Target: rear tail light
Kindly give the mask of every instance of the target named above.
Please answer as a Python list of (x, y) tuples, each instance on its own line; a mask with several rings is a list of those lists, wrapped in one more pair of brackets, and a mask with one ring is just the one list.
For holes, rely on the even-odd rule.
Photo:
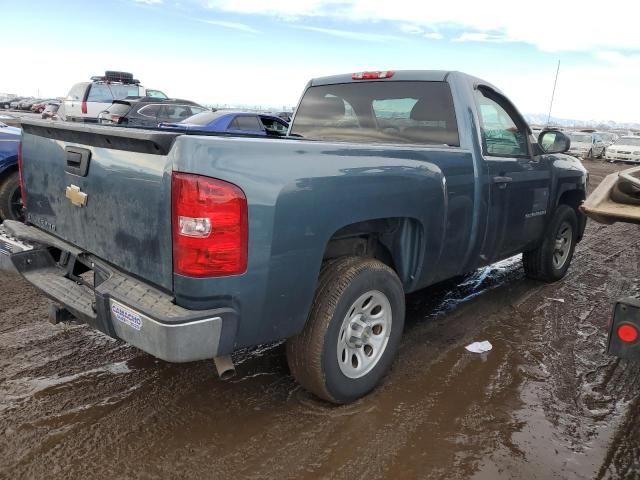
[(25, 186), (23, 168), (21, 140), (18, 144), (17, 156), (17, 160), (19, 173), (19, 186), (21, 194), (21, 198), (23, 203), (23, 207), (26, 208), (27, 203), (27, 199)]
[(638, 331), (637, 327), (631, 324), (623, 324), (617, 327), (617, 335), (620, 340), (625, 343), (635, 343), (638, 339), (640, 335), (639, 331)]
[(174, 172), (172, 176), (172, 204), (173, 256), (174, 272), (181, 275), (196, 277), (204, 277), (234, 275), (245, 273), (247, 265), (248, 226), (246, 197), (240, 188), (224, 181), (204, 176)]
[(83, 114), (87, 114), (88, 110), (87, 109), (87, 103), (86, 101), (82, 101), (81, 106), (81, 111)]
[(352, 74), (352, 80), (370, 80), (385, 79), (393, 77), (395, 71), (370, 71), (366, 72), (358, 72)]

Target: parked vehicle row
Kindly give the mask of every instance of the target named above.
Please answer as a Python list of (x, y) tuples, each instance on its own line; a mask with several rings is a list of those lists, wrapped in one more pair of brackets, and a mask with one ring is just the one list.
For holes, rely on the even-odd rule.
[[(586, 159), (603, 158), (609, 161), (620, 161), (635, 162), (640, 161), (640, 148), (638, 148), (638, 141), (640, 141), (640, 137), (629, 134), (627, 135), (619, 135), (613, 132), (604, 132), (591, 129), (586, 129), (577, 131), (569, 131), (565, 132), (571, 140), (571, 146), (568, 153), (576, 157)], [(536, 139), (546, 128), (532, 128), (532, 133)]]
[(69, 121), (87, 123), (97, 123), (99, 114), (109, 108), (115, 100), (120, 100), (130, 97), (151, 97), (159, 99), (168, 99), (167, 95), (159, 90), (147, 89), (141, 85), (139, 80), (135, 79), (131, 73), (115, 71), (106, 71), (104, 75), (91, 77), (91, 81), (79, 82), (73, 86), (63, 101), (58, 112), (59, 119)]
[(163, 99), (145, 96), (146, 97), (127, 97), (121, 100), (116, 100), (106, 109), (98, 114), (98, 123), (105, 125), (112, 125), (142, 128), (156, 128), (161, 122), (179, 122), (200, 113), (210, 111), (207, 108), (189, 100), (177, 99)]
[(221, 110), (216, 112), (206, 111), (198, 114), (176, 123), (163, 123), (159, 124), (160, 128), (176, 130), (204, 132), (213, 132), (265, 136), (281, 136), (286, 135), (289, 127), (287, 122), (277, 116), (266, 114), (261, 114), (250, 112), (227, 110)]
[(600, 133), (596, 132), (568, 132), (568, 135), (571, 141), (571, 146), (568, 153), (577, 157), (589, 159), (596, 158), (602, 158), (605, 151), (606, 145)]

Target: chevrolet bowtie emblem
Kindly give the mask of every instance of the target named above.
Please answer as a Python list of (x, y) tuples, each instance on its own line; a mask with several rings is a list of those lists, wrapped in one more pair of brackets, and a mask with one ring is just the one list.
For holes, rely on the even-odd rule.
[(81, 207), (86, 206), (88, 194), (81, 192), (80, 187), (72, 184), (66, 188), (65, 195), (75, 206)]

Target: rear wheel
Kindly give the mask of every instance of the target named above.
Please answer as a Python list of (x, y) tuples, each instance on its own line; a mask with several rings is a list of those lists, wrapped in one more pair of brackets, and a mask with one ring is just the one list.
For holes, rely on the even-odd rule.
[(577, 216), (574, 209), (566, 205), (559, 205), (546, 231), (542, 242), (538, 248), (523, 254), (523, 261), (525, 272), (528, 277), (548, 282), (553, 282), (559, 280), (565, 276), (572, 259), (576, 243), (578, 228)]
[(338, 404), (351, 402), (365, 395), (376, 387), (390, 368), (398, 348), (404, 324), (405, 304), (404, 293), (401, 282), (393, 270), (378, 260), (354, 257), (345, 257), (334, 261), (322, 270), (309, 318), (302, 332), (287, 342), (287, 357), (291, 373), (303, 387), (323, 399)]
[(19, 182), (19, 174), (17, 171), (10, 174), (2, 180), (0, 182), (0, 220), (13, 220), (24, 221), (24, 216), (23, 207)]

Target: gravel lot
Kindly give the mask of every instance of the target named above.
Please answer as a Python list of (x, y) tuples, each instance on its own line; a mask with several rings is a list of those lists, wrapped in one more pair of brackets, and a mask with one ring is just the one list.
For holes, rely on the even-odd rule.
[[(519, 257), (482, 269), (458, 284), (439, 285), (409, 296), (406, 333), (397, 362), (381, 389), (356, 404), (337, 408), (320, 403), (297, 387), (288, 372), (282, 344), (235, 354), (239, 376), (227, 383), (216, 378), (212, 361), (172, 366), (80, 325), (52, 325), (46, 322), (47, 300), (14, 274), (0, 275), (0, 478), (346, 478), (538, 479), (567, 478), (640, 478), (640, 365), (605, 356), (606, 325), (616, 297), (640, 294), (640, 228), (622, 224), (606, 226), (590, 223), (566, 279), (550, 286), (525, 279)], [(625, 167), (587, 160), (593, 186), (608, 173)], [(486, 355), (465, 353), (464, 345), (477, 340), (490, 340), (495, 348)]]

